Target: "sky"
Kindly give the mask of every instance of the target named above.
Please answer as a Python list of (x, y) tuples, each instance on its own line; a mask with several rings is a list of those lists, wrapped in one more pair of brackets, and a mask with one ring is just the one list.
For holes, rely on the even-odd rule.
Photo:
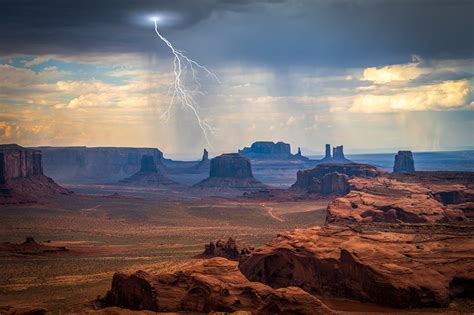
[[(400, 149), (419, 151), (474, 149), (474, 0), (283, 0), (254, 1), (246, 0), (143, 0), (139, 1), (117, 0), (0, 0), (0, 142), (34, 146), (46, 145), (63, 146), (71, 145), (157, 147), (168, 156), (198, 158), (205, 146), (214, 154), (233, 152), (258, 140), (282, 141), (290, 143), (294, 152), (300, 146), (304, 154), (323, 153), (325, 143), (344, 146), (346, 152), (394, 152)], [(158, 30), (176, 47), (217, 75), (218, 83), (200, 70), (200, 91), (193, 91), (200, 117), (214, 129), (207, 142), (192, 112), (176, 103), (168, 120), (163, 118), (173, 95), (169, 93), (173, 81), (173, 55), (155, 33), (151, 16), (159, 16)]]

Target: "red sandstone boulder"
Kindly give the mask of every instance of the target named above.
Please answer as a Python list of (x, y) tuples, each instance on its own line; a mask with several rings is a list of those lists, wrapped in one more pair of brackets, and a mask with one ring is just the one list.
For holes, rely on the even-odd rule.
[(373, 229), (371, 225), (347, 227), (333, 225), (296, 230), (282, 234), (266, 245), (241, 258), (239, 268), (249, 280), (263, 282), (275, 288), (291, 286), (301, 287), (307, 292), (351, 298), (401, 308), (424, 307), (446, 307), (452, 298), (471, 294), (474, 282), (474, 230), (470, 227), (428, 226), (404, 225), (378, 226)]
[(197, 260), (190, 266), (175, 273), (155, 275), (144, 271), (138, 271), (134, 273), (115, 273), (112, 282), (112, 287), (105, 300), (108, 305), (128, 308), (134, 310), (149, 310), (157, 312), (177, 312), (182, 311), (207, 313), (213, 311), (227, 312), (244, 311), (250, 311), (254, 314), (328, 314), (332, 312), (315, 297), (298, 288), (291, 288), (273, 289), (265, 284), (249, 281), (239, 270), (236, 262), (221, 258), (214, 258), (207, 260)]

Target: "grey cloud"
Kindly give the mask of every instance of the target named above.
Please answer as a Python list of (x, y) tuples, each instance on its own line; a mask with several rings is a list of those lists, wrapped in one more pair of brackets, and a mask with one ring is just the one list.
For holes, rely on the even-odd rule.
[(44, 0), (0, 0), (1, 7), (0, 14), (0, 54), (68, 54), (91, 53), (124, 53), (131, 52), (167, 54), (167, 50), (154, 40), (152, 31), (132, 23), (131, 17), (157, 11), (171, 12), (181, 16), (179, 22), (172, 26), (168, 26), (163, 30), (182, 48), (210, 64), (235, 62), (282, 68), (302, 66), (356, 67), (406, 62), (412, 53), (428, 58), (472, 58), (474, 54), (474, 23), (472, 17), (474, 2), (461, 0), (330, 0), (272, 1), (202, 0), (198, 1), (172, 0), (153, 1), (99, 0), (64, 1)]

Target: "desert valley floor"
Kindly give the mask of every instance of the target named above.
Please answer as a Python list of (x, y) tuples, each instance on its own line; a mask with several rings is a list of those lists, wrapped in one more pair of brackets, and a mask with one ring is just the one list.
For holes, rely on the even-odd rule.
[[(76, 192), (77, 196), (60, 198), (51, 203), (8, 207), (1, 210), (0, 242), (22, 242), (27, 234), (33, 236), (38, 242), (51, 241), (48, 245), (65, 247), (70, 250), (64, 254), (51, 253), (45, 256), (0, 256), (0, 303), (29, 306), (40, 306), (51, 310), (76, 311), (84, 309), (84, 301), (92, 301), (99, 295), (104, 295), (110, 287), (112, 275), (119, 269), (137, 269), (155, 267), (165, 270), (174, 266), (176, 262), (183, 261), (203, 252), (204, 245), (212, 240), (234, 237), (240, 245), (260, 246), (269, 241), (280, 232), (296, 228), (324, 224), (327, 201), (275, 202), (263, 202), (255, 201), (241, 202), (220, 198), (194, 199), (190, 197), (180, 201), (179, 196), (153, 190), (140, 190), (131, 197), (122, 197), (131, 194), (132, 188), (87, 186), (87, 192), (94, 191), (98, 196), (85, 195), (79, 196), (84, 187), (67, 186)], [(120, 195), (112, 196), (111, 191)]]

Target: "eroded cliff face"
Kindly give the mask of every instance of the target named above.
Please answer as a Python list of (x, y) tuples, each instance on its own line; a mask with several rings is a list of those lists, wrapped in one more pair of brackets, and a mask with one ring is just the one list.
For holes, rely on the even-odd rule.
[(36, 175), (43, 175), (42, 160), (42, 154), (40, 150), (27, 149), (15, 144), (11, 144), (7, 145), (0, 145), (0, 184), (8, 182), (10, 180), (21, 178), (25, 178)]
[(250, 159), (261, 160), (287, 160), (291, 159), (298, 160), (307, 160), (309, 159), (301, 155), (301, 149), (298, 149), (298, 153), (293, 155), (291, 152), (291, 148), (290, 144), (282, 142), (263, 141), (259, 141), (253, 143), (250, 147), (246, 147), (239, 151), (239, 153)]
[(141, 159), (143, 155), (152, 155), (158, 169), (164, 170), (165, 168), (162, 163), (163, 157), (162, 153), (158, 149), (152, 148), (137, 148), (103, 147), (90, 148), (86, 147), (40, 147), (43, 152), (44, 166), (44, 170), (46, 174), (61, 182), (72, 183), (94, 183), (115, 182), (130, 176), (139, 171), (141, 164)]
[(250, 161), (241, 155), (236, 153), (230, 153), (228, 154), (223, 154), (215, 158), (211, 159), (209, 177), (206, 179), (195, 185), (195, 187), (205, 188), (208, 187), (215, 187), (244, 189), (253, 188), (262, 188), (266, 186), (254, 178), (252, 173)]
[(413, 155), (411, 151), (398, 151), (398, 152), (395, 157), (394, 165), (393, 170), (394, 173), (406, 173), (413, 172), (415, 171), (414, 160)]
[(44, 199), (56, 194), (68, 194), (69, 192), (55, 183), (52, 179), (43, 175), (42, 158), (42, 154), (39, 150), (24, 148), (15, 144), (0, 145), (0, 204), (9, 204), (35, 202), (41, 199)]
[(377, 227), (373, 229), (369, 226), (330, 226), (296, 230), (281, 234), (268, 244), (255, 250), (240, 260), (239, 268), (249, 280), (262, 282), (275, 288), (298, 286), (309, 292), (351, 298), (399, 308), (426, 307), (445, 307), (457, 295), (467, 294), (474, 283), (474, 270), (470, 266), (474, 266), (474, 233), (472, 228), (460, 228), (445, 226), (417, 226), (413, 225)]
[(122, 184), (132, 186), (154, 186), (173, 185), (177, 185), (177, 183), (165, 177), (158, 169), (153, 155), (142, 155), (141, 161), (140, 170), (136, 173), (131, 176), (124, 179), (119, 182)]
[(474, 190), (462, 184), (442, 184), (414, 183), (403, 182), (389, 177), (363, 178), (349, 179), (350, 193), (329, 203), (327, 210), (326, 223), (388, 222), (393, 223), (452, 223), (467, 222), (473, 216)]
[(133, 273), (116, 273), (113, 278), (111, 289), (105, 300), (105, 304), (123, 307), (135, 310), (149, 310), (159, 312), (179, 312), (183, 311), (207, 313), (213, 311), (224, 312), (247, 311), (257, 314), (328, 314), (332, 313), (320, 300), (299, 288), (273, 289), (265, 284), (252, 282), (245, 278), (239, 270), (236, 262), (221, 258), (214, 258), (207, 260), (195, 260), (185, 266), (180, 266), (179, 271), (171, 273), (154, 274), (150, 272), (140, 271)]
[(327, 195), (331, 194), (344, 195), (349, 192), (349, 186), (348, 182), (349, 178), (358, 176), (365, 177), (375, 177), (381, 174), (376, 167), (364, 164), (349, 163), (347, 164), (322, 164), (318, 165), (314, 168), (305, 170), (298, 171), (296, 181), (291, 188), (304, 190), (310, 193), (319, 193)]

